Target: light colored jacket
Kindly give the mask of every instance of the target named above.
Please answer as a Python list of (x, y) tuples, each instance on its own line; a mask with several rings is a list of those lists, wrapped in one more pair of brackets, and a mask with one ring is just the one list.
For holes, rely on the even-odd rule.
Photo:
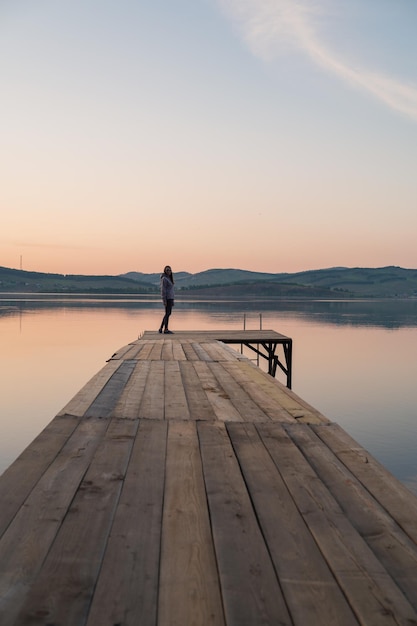
[(174, 285), (170, 280), (164, 273), (161, 277), (161, 293), (162, 299), (165, 304), (168, 299), (174, 300)]

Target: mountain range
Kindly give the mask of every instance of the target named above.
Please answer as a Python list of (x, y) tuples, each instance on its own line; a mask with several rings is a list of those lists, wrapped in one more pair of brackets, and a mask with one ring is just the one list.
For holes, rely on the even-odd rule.
[[(378, 268), (356, 268), (338, 267), (292, 273), (266, 273), (235, 269), (211, 269), (193, 274), (185, 271), (178, 272), (174, 275), (177, 295), (182, 298), (203, 296), (208, 297), (307, 297), (314, 298), (393, 297), (402, 298), (417, 297), (417, 270), (391, 266)], [(108, 276), (70, 275), (43, 273), (0, 267), (0, 292), (61, 293), (110, 293), (143, 294), (157, 293), (159, 289), (160, 273), (145, 273), (133, 271), (117, 276)]]

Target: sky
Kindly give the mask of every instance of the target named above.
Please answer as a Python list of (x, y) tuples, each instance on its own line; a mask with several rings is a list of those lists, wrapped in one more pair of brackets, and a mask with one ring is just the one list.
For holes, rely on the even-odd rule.
[(417, 37), (417, 3), (413, 0), (111, 0), (0, 0), (0, 265), (24, 270), (70, 274), (120, 274), (131, 271), (158, 272), (168, 263), (177, 271), (199, 272), (211, 268), (234, 268), (270, 272), (293, 272), (339, 266), (378, 267), (393, 265), (417, 269)]

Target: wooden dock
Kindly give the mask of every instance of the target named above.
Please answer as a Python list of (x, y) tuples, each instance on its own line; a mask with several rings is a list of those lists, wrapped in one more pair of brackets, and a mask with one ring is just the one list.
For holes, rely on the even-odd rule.
[(417, 625), (417, 499), (346, 433), (286, 387), (217, 337), (206, 332), (170, 334), (148, 333), (118, 351), (54, 419), (0, 478), (0, 626), (349, 626)]

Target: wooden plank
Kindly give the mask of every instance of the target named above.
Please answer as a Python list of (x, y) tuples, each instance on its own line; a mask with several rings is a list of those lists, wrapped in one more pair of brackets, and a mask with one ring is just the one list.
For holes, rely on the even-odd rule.
[(167, 361), (165, 364), (164, 405), (164, 411), (165, 419), (175, 419), (186, 420), (190, 419), (190, 414), (179, 367), (179, 363), (174, 361)]
[(79, 423), (79, 419), (72, 416), (64, 416), (53, 419), (35, 439), (21, 454), (17, 459), (0, 477), (0, 536), (1, 536), (41, 477), (57, 456)]
[(138, 430), (115, 518), (88, 618), (87, 626), (113, 626), (117, 624), (148, 626), (157, 626), (157, 607), (163, 498), (164, 490), (167, 428), (167, 422), (161, 421), (142, 420)]
[(301, 626), (308, 624), (330, 624), (334, 626), (352, 626), (358, 623), (317, 546), (268, 452), (259, 437), (254, 424), (232, 423), (226, 426), (242, 471), (276, 570), (294, 624)]
[(237, 381), (232, 376), (225, 368), (222, 363), (213, 363), (209, 364), (210, 369), (238, 412), (241, 417), (240, 421), (245, 421), (258, 422), (268, 421), (268, 417), (262, 409), (251, 399), (242, 385)]
[(133, 419), (138, 418), (139, 410), (148, 379), (150, 368), (150, 361), (137, 361), (137, 364), (120, 396), (118, 401), (111, 415), (116, 418)]
[(169, 427), (162, 541), (160, 587), (158, 609), (158, 624), (165, 626), (182, 626), (190, 624), (197, 626), (224, 625), (224, 620), (218, 576), (213, 547), (195, 422), (177, 422), (171, 421)]
[(121, 358), (125, 360), (137, 359), (139, 354), (144, 348), (146, 344), (140, 343), (136, 343), (134, 344), (130, 344), (126, 346), (127, 350), (123, 351), (117, 352), (115, 356), (111, 357), (116, 359)]
[(143, 341), (143, 345), (141, 351), (135, 357), (139, 360), (148, 360), (150, 359), (150, 355), (153, 349), (155, 341), (147, 341), (141, 340)]
[(104, 418), (109, 417), (117, 404), (120, 397), (136, 365), (137, 361), (129, 361), (123, 360), (116, 372), (112, 376), (85, 412), (85, 417), (95, 417)]
[(329, 420), (300, 397), (286, 387), (279, 381), (267, 375), (257, 367), (253, 366), (252, 376), (253, 380), (260, 388), (265, 390), (292, 418), (300, 422), (315, 423), (328, 423)]
[(374, 553), (412, 605), (417, 612), (417, 547), (372, 496), (369, 492), (339, 460), (321, 439), (308, 427), (300, 425), (296, 428), (289, 424), (287, 429), (292, 439), (307, 458), (317, 474), (338, 503), (353, 526), (364, 539)]
[(179, 361), (183, 361), (187, 359), (186, 355), (184, 351), (183, 346), (179, 341), (174, 341), (173, 344), (173, 359)]
[(224, 425), (218, 422), (197, 422), (203, 468), (218, 566), (221, 583), (226, 622), (228, 626), (258, 626), (268, 624), (292, 624), (262, 533), (258, 525), (240, 470)]
[(172, 361), (173, 359), (173, 341), (167, 340), (165, 340), (162, 345), (161, 359), (164, 360), (168, 360)]
[(190, 419), (195, 420), (216, 420), (216, 415), (210, 402), (203, 388), (199, 377), (197, 373), (193, 362), (185, 361), (180, 362), (180, 370), (189, 409)]
[(181, 340), (181, 345), (187, 360), (196, 361), (200, 360), (199, 357), (192, 344), (189, 340)]
[(105, 547), (112, 523), (115, 509), (120, 493), (138, 424), (128, 420), (113, 420), (104, 438), (98, 448), (83, 481), (80, 486), (44, 563), (21, 610), (17, 622), (22, 626), (29, 626), (34, 624), (64, 624), (68, 626), (78, 626), (85, 622), (101, 564)]
[(317, 436), (329, 447), (337, 457), (357, 478), (384, 508), (409, 537), (417, 544), (417, 499), (410, 496), (409, 490), (380, 464), (376, 459), (337, 424), (331, 424), (312, 427)]
[(246, 392), (253, 401), (271, 420), (293, 422), (294, 418), (284, 409), (280, 405), (273, 396), (269, 392), (271, 388), (274, 389), (273, 380), (268, 374), (264, 374), (265, 380), (262, 386), (259, 384), (258, 369), (248, 362), (240, 362), (228, 363), (223, 364), (224, 367), (235, 380), (244, 388)]
[(159, 341), (155, 342), (149, 354), (149, 359), (152, 360), (160, 360), (162, 355), (163, 342)]
[(196, 354), (199, 360), (204, 361), (211, 361), (212, 359), (209, 354), (205, 351), (201, 344), (197, 342), (192, 342), (192, 347)]
[(200, 345), (213, 361), (217, 361), (221, 362), (226, 361), (236, 361), (236, 355), (231, 352), (231, 351), (226, 349), (225, 345), (218, 342), (210, 342), (204, 341)]
[[(360, 623), (369, 626), (380, 626), (413, 623), (417, 618), (415, 611), (361, 536), (351, 524), (338, 504), (286, 432), (287, 424), (267, 423), (258, 425), (257, 429), (270, 453), (311, 533)], [(297, 424), (297, 428), (301, 428), (302, 424)]]
[(164, 362), (160, 361), (151, 361), (150, 364), (148, 379), (139, 409), (139, 418), (154, 419), (164, 419), (164, 383), (165, 373)]
[(194, 363), (194, 367), (200, 381), (200, 383), (212, 407), (217, 419), (221, 421), (242, 421), (242, 417), (233, 405), (227, 393), (222, 388), (209, 368), (208, 363), (198, 361)]
[(136, 344), (130, 343), (129, 344), (123, 347), (118, 350), (110, 357), (109, 361), (112, 360), (116, 360), (128, 358), (126, 355), (132, 353), (130, 352), (137, 353), (142, 347), (142, 345), (135, 343)]
[(229, 344), (224, 343), (220, 342), (222, 346), (230, 355), (234, 357), (233, 361), (234, 360), (242, 360), (246, 361), (249, 360), (247, 356), (241, 351), (240, 346), (236, 345), (233, 347)]
[(89, 419), (80, 423), (60, 453), (35, 486), (0, 540), (0, 625), (5, 626), (15, 626), (17, 615), (48, 553), (63, 520), (96, 450), (108, 426), (107, 420)]
[(65, 415), (72, 415), (80, 417), (84, 416), (85, 412), (103, 388), (114, 373), (121, 365), (123, 361), (109, 361), (96, 375), (94, 375), (91, 379), (64, 407), (58, 414), (58, 416)]

